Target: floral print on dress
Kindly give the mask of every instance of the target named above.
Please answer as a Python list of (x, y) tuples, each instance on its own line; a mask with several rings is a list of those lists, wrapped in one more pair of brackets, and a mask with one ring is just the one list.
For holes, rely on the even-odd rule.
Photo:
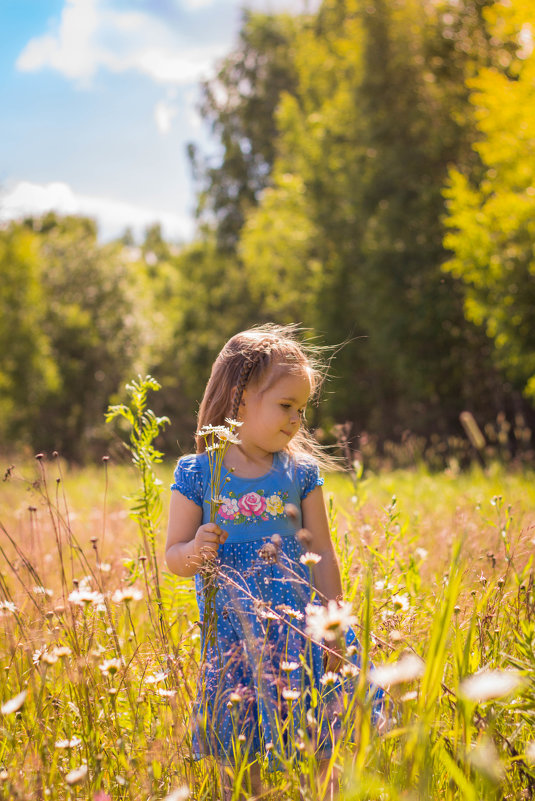
[(218, 515), (227, 521), (231, 521), (238, 524), (246, 522), (254, 523), (260, 520), (266, 521), (272, 518), (285, 517), (284, 507), (288, 497), (288, 492), (275, 493), (266, 497), (261, 489), (259, 492), (250, 492), (237, 496), (231, 491), (228, 496), (221, 496), (221, 502)]

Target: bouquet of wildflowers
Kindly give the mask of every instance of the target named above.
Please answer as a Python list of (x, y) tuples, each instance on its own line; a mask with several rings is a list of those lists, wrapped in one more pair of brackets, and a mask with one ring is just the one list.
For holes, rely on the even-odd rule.
[[(227, 476), (223, 476), (223, 463), (225, 454), (230, 444), (241, 444), (234, 431), (243, 423), (225, 417), (226, 426), (206, 425), (196, 433), (205, 440), (205, 449), (208, 457), (210, 474), (210, 522), (216, 522), (219, 507), (222, 503), (221, 494), (221, 485), (228, 480)], [(210, 645), (216, 645), (217, 639), (217, 617), (215, 603), (215, 599), (218, 589), (217, 580), (218, 566), (216, 561), (205, 559), (200, 570), (203, 577), (204, 613), (202, 630), (203, 634), (204, 650)]]

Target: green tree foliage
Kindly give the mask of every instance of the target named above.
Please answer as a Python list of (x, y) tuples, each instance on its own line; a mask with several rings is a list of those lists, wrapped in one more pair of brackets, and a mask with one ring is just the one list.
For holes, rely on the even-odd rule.
[(193, 447), (196, 411), (210, 373), (211, 365), (224, 342), (239, 330), (261, 319), (238, 261), (220, 251), (213, 236), (208, 236), (186, 247), (172, 259), (173, 287), (165, 304), (160, 305), (160, 312), (165, 315), (168, 325), (166, 337), (154, 354), (151, 371), (160, 378), (163, 389), (154, 400), (156, 413), (168, 415), (173, 423), (165, 436), (173, 452), (176, 452), (177, 440), (181, 451), (185, 452)]
[(105, 406), (124, 400), (124, 386), (132, 375), (152, 373), (162, 385), (154, 411), (173, 420), (160, 446), (169, 452), (191, 449), (196, 410), (214, 358), (225, 340), (238, 330), (263, 321), (300, 322), (325, 344), (347, 343), (337, 355), (321, 423), (350, 421), (382, 437), (398, 437), (406, 428), (425, 434), (457, 430), (459, 412), (467, 408), (484, 421), (495, 417), (507, 398), (503, 375), (535, 397), (534, 289), (534, 133), (533, 0), (395, 0), (325, 0), (316, 12), (297, 16), (245, 13), (238, 45), (203, 88), (202, 113), (220, 142), (217, 154), (204, 161), (191, 150), (200, 186), (198, 240), (180, 249), (165, 242), (159, 226), (151, 226), (139, 247), (128, 230), (115, 244), (99, 245), (92, 221), (51, 215), (0, 229), (0, 432), (6, 438), (81, 459), (102, 441)]
[(292, 43), (301, 18), (284, 14), (270, 15), (245, 11), (238, 46), (222, 61), (216, 78), (203, 84), (201, 112), (220, 142), (220, 150), (216, 157), (202, 163), (194, 147), (190, 145), (190, 153), (201, 188), (199, 195), (199, 214), (216, 228), (218, 249), (234, 253), (245, 216), (251, 207), (256, 205), (259, 193), (268, 184), (275, 153), (277, 130), (274, 115), (282, 91), (291, 91), (295, 81)]
[(341, 381), (330, 406), (335, 417), (346, 416), (385, 433), (400, 433), (400, 427), (425, 428), (438, 419), (445, 428), (454, 424), (461, 403), (473, 401), (469, 371), (481, 372), (481, 338), (463, 316), (461, 292), (454, 281), (440, 271), (444, 259), (441, 191), (450, 163), (473, 162), (471, 116), (464, 79), (491, 56), (481, 15), (470, 5), (446, 6), (408, 0), (401, 3), (325, 0), (318, 13), (296, 36), (294, 55), (297, 78), (295, 90), (284, 94), (276, 112), (279, 132), (271, 188), (264, 191), (260, 207), (250, 211), (240, 244), (247, 269), (273, 313), (286, 319), (297, 316), (336, 343), (356, 337), (336, 358)]
[(103, 415), (109, 400), (125, 382), (139, 359), (143, 341), (140, 308), (143, 296), (141, 292), (136, 292), (136, 274), (121, 258), (121, 250), (115, 245), (98, 246), (95, 224), (89, 220), (69, 217), (60, 219), (50, 214), (41, 224), (41, 253), (47, 266), (43, 274), (44, 291), (49, 300), (42, 325), (49, 338), (60, 378), (59, 390), (48, 398), (40, 418), (43, 429), (34, 433), (34, 442), (42, 443), (39, 447), (55, 448), (64, 454), (79, 459), (83, 457), (89, 441), (103, 424)]
[(97, 241), (95, 224), (87, 218), (47, 216), (12, 224), (0, 234), (0, 307), (1, 311), (0, 340), (2, 355), (0, 374), (3, 387), (2, 420), (6, 441), (19, 445), (26, 440), (36, 449), (57, 450), (68, 458), (81, 460), (94, 454), (89, 449), (96, 447), (104, 432), (103, 414), (111, 397), (116, 397), (122, 386), (148, 354), (144, 323), (149, 316), (142, 289), (144, 276), (141, 270), (124, 258), (124, 248), (116, 244), (101, 246)]
[(493, 344), (493, 356), (515, 385), (533, 399), (535, 395), (535, 58), (533, 45), (535, 9), (534, 0), (515, 0), (511, 3), (499, 3), (487, 12), (494, 38), (500, 50), (500, 67), (482, 68), (470, 84), (479, 137), (475, 148), (480, 157), (482, 167), (472, 171), (451, 170), (446, 194), (448, 205), (446, 245), (454, 254), (444, 266), (445, 271), (460, 279), (464, 287), (466, 317), (483, 328)]
[(11, 223), (6, 229), (0, 232), (0, 438), (4, 443), (8, 438), (19, 439), (26, 433), (28, 419), (34, 418), (48, 394), (58, 389), (59, 379), (57, 367), (53, 357), (50, 341), (43, 329), (42, 324), (46, 309), (46, 300), (41, 281), (42, 277), (38, 237), (31, 231)]

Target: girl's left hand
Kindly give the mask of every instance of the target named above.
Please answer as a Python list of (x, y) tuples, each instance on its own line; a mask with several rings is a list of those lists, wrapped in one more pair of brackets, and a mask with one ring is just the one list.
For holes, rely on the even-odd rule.
[(335, 643), (325, 643), (326, 649), (327, 647), (331, 650), (324, 650), (323, 659), (323, 664), (324, 672), (339, 672), (343, 663), (343, 651), (338, 643), (334, 642)]

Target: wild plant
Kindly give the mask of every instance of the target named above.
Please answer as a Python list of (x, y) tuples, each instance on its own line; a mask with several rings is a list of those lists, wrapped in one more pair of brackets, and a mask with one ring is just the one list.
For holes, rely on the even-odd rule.
[[(310, 668), (310, 650), (301, 653), (298, 668), (286, 663), (276, 683), (264, 682), (265, 699), (276, 696), (275, 740), (266, 753), (278, 750), (280, 772), (268, 773), (266, 759), (260, 758), (265, 798), (320, 801), (329, 789), (331, 771), (339, 775), (342, 801), (437, 799), (470, 801), (532, 798), (535, 792), (535, 597), (533, 566), (532, 476), (477, 472), (456, 478), (400, 472), (392, 476), (368, 476), (367, 501), (354, 506), (352, 482), (328, 476), (332, 496), (330, 518), (351, 603), (346, 616), (359, 639), (360, 672), (351, 643), (337, 678), (325, 673), (319, 687), (300, 682)], [(213, 762), (193, 759), (190, 716), (199, 668), (200, 642), (191, 583), (159, 570), (162, 612), (169, 628), (165, 642), (158, 621), (158, 598), (152, 578), (154, 561), (161, 564), (162, 532), (153, 522), (154, 551), (147, 551), (138, 521), (130, 521), (122, 495), (136, 495), (130, 471), (105, 460), (90, 492), (90, 470), (75, 474), (57, 457), (38, 456), (35, 475), (25, 481), (14, 467), (1, 485), (0, 658), (0, 797), (50, 799), (133, 799), (190, 798), (207, 801), (219, 792), (219, 779)], [(235, 727), (236, 768), (231, 794), (247, 793), (248, 773), (257, 761), (239, 727), (246, 693), (222, 701), (222, 711)], [(266, 637), (257, 643), (259, 655), (277, 626), (283, 625), (285, 643), (305, 624), (311, 639), (338, 624), (332, 619), (296, 621), (289, 610), (257, 604)], [(331, 756), (320, 774), (315, 750), (319, 731), (331, 741)], [(373, 686), (385, 688), (386, 720), (378, 724), (373, 707)], [(304, 580), (303, 591), (315, 591), (296, 564), (283, 562), (288, 580)], [(260, 572), (280, 555), (275, 541), (259, 557)], [(243, 591), (243, 576), (228, 571), (226, 578), (238, 593)], [(332, 705), (319, 703), (336, 685), (341, 689)], [(304, 691), (311, 692), (308, 707), (301, 702)], [(396, 485), (396, 503), (392, 504), (392, 482)], [(259, 598), (253, 582), (251, 603)], [(75, 508), (69, 498), (78, 491)]]

